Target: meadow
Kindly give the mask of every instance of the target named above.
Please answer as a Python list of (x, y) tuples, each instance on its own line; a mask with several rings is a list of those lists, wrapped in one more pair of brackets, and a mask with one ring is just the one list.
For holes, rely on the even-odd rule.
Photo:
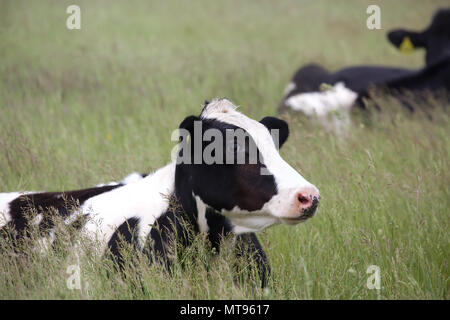
[[(403, 1), (222, 1), (49, 1), (0, 0), (0, 192), (23, 190), (70, 190), (118, 179), (133, 171), (149, 172), (169, 163), (172, 148), (171, 133), (186, 116), (199, 113), (204, 99), (226, 97), (238, 105), (243, 113), (256, 119), (275, 114), (284, 89), (294, 71), (303, 64), (316, 62), (332, 70), (354, 64), (379, 64), (417, 68), (424, 64), (423, 50), (404, 56), (387, 42), (385, 32), (394, 27), (424, 28), (436, 9), (445, 5), (446, 1), (409, 0), (406, 9)], [(296, 226), (276, 226), (258, 234), (273, 267), (268, 289), (260, 290), (256, 279), (237, 284), (232, 276), (231, 251), (227, 249), (210, 259), (201, 235), (181, 267), (170, 276), (157, 266), (149, 266), (141, 256), (133, 257), (125, 276), (110, 276), (115, 268), (89, 254), (81, 259), (64, 253), (65, 245), (44, 257), (32, 251), (25, 257), (19, 257), (4, 243), (0, 243), (0, 299), (398, 299), (449, 299), (450, 145), (450, 117), (448, 104), (433, 99), (414, 115), (407, 112), (393, 99), (379, 97), (382, 111), (363, 116), (357, 113), (345, 139), (329, 133), (314, 123), (294, 114), (282, 115), (290, 124), (291, 135), (281, 152), (286, 161), (320, 189), (322, 198), (319, 211), (313, 219)], [(368, 30), (366, 9), (369, 4), (377, 4), (381, 7), (382, 30)], [(67, 30), (66, 9), (72, 3), (81, 7), (81, 30)], [(82, 289), (70, 290), (67, 285), (69, 265), (81, 266)], [(370, 290), (367, 286), (367, 268), (372, 265), (380, 267), (381, 289)], [(95, 251), (95, 244), (86, 244), (88, 253)]]

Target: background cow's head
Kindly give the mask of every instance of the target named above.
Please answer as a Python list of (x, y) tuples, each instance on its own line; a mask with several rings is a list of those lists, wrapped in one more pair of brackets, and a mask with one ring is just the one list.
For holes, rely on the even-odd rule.
[(418, 32), (401, 29), (397, 29), (393, 30), (388, 33), (388, 38), (391, 43), (400, 49), (405, 48), (424, 48), (426, 51), (426, 64), (429, 65), (438, 61), (444, 57), (450, 57), (450, 9), (441, 9), (435, 14), (431, 23), (428, 28), (421, 32)]
[[(259, 122), (249, 118), (237, 111), (235, 106), (225, 98), (206, 103), (200, 116), (189, 116), (180, 125), (180, 129), (188, 134), (181, 138), (176, 171), (176, 193), (186, 210), (198, 211), (196, 203), (198, 200), (230, 219), (235, 232), (257, 231), (281, 222), (291, 224), (301, 222), (314, 215), (320, 198), (318, 189), (307, 181), (280, 157), (277, 146), (282, 147), (289, 135), (288, 125), (285, 121), (272, 117), (265, 117)], [(212, 148), (214, 141), (219, 148)], [(208, 158), (211, 154), (215, 159)], [(246, 139), (241, 139), (243, 133)]]

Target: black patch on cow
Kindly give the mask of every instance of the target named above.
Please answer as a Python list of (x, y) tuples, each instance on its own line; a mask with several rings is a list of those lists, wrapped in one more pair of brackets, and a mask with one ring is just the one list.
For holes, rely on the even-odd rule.
[(144, 252), (152, 262), (155, 260), (164, 265), (170, 270), (171, 259), (173, 258), (176, 253), (181, 253), (183, 247), (189, 246), (192, 242), (193, 235), (199, 232), (198, 225), (194, 219), (194, 215), (184, 210), (179, 199), (174, 196), (169, 196), (169, 207), (154, 223), (148, 236), (147, 242), (144, 249)]
[(108, 243), (108, 248), (114, 259), (121, 269), (122, 269), (124, 265), (123, 248), (124, 244), (132, 245), (138, 251), (138, 245), (139, 223), (140, 219), (135, 217), (128, 219), (119, 226), (115, 231), (111, 237)]
[(168, 268), (170, 267), (169, 257), (169, 253), (174, 242), (176, 237), (176, 228), (173, 221), (175, 220), (174, 214), (171, 212), (164, 212), (156, 221), (150, 232), (148, 238), (148, 242), (144, 251), (152, 262), (155, 260), (162, 263)]
[(224, 216), (218, 212), (211, 208), (207, 208), (205, 214), (205, 218), (206, 218), (209, 230), (208, 231), (208, 238), (211, 244), (211, 247), (215, 249), (216, 253), (220, 251), (220, 244), (222, 239), (227, 236), (232, 232), (232, 226), (229, 220)]
[(69, 216), (75, 207), (82, 205), (87, 200), (95, 196), (112, 190), (122, 185), (113, 185), (63, 192), (46, 192), (21, 195), (9, 203), (11, 219), (10, 224), (17, 232), (21, 236), (25, 235), (29, 221), (37, 215), (42, 214), (43, 218), (39, 226), (39, 230), (45, 232), (52, 228), (54, 224), (54, 214), (64, 217)]
[(433, 64), (410, 75), (397, 78), (386, 83), (384, 87), (392, 91), (394, 90), (400, 93), (403, 90), (410, 90), (416, 93), (422, 93), (426, 92), (439, 94), (441, 89), (449, 91), (450, 89), (450, 57)]
[(247, 261), (252, 261), (256, 264), (257, 271), (261, 280), (261, 287), (267, 287), (267, 280), (271, 272), (269, 263), (266, 255), (255, 233), (247, 233), (238, 235), (236, 239), (236, 256)]
[(291, 79), (291, 82), (295, 84), (295, 88), (287, 93), (284, 99), (286, 99), (297, 94), (301, 93), (317, 91), (322, 83), (328, 83), (330, 74), (327, 70), (320, 66), (316, 64), (310, 64), (301, 68), (295, 73)]

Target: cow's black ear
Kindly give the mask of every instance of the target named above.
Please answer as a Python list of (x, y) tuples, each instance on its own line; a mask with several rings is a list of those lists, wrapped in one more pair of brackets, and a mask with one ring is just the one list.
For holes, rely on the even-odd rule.
[(192, 137), (194, 133), (194, 125), (196, 121), (201, 121), (199, 117), (195, 116), (188, 116), (180, 123), (179, 128), (179, 129), (183, 129), (188, 131), (191, 136)]
[(415, 48), (426, 47), (425, 37), (423, 33), (414, 32), (401, 29), (396, 29), (389, 32), (387, 36), (390, 42), (395, 46), (400, 49), (408, 49), (412, 50)]
[[(281, 148), (288, 138), (289, 134), (289, 128), (287, 122), (281, 119), (274, 117), (269, 117), (271, 116), (263, 118), (263, 119), (259, 121), (264, 125), (265, 125), (274, 138), (275, 140), (277, 137), (277, 132), (278, 132), (278, 143), (274, 141), (277, 146), (278, 144), (278, 148)], [(271, 130), (276, 130), (278, 131), (273, 131)]]

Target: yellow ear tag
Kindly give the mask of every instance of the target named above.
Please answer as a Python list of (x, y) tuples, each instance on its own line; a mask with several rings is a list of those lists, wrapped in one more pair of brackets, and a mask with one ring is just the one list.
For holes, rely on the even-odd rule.
[(403, 53), (410, 53), (414, 51), (414, 46), (409, 37), (405, 36), (407, 37), (404, 37), (399, 47), (400, 51)]

